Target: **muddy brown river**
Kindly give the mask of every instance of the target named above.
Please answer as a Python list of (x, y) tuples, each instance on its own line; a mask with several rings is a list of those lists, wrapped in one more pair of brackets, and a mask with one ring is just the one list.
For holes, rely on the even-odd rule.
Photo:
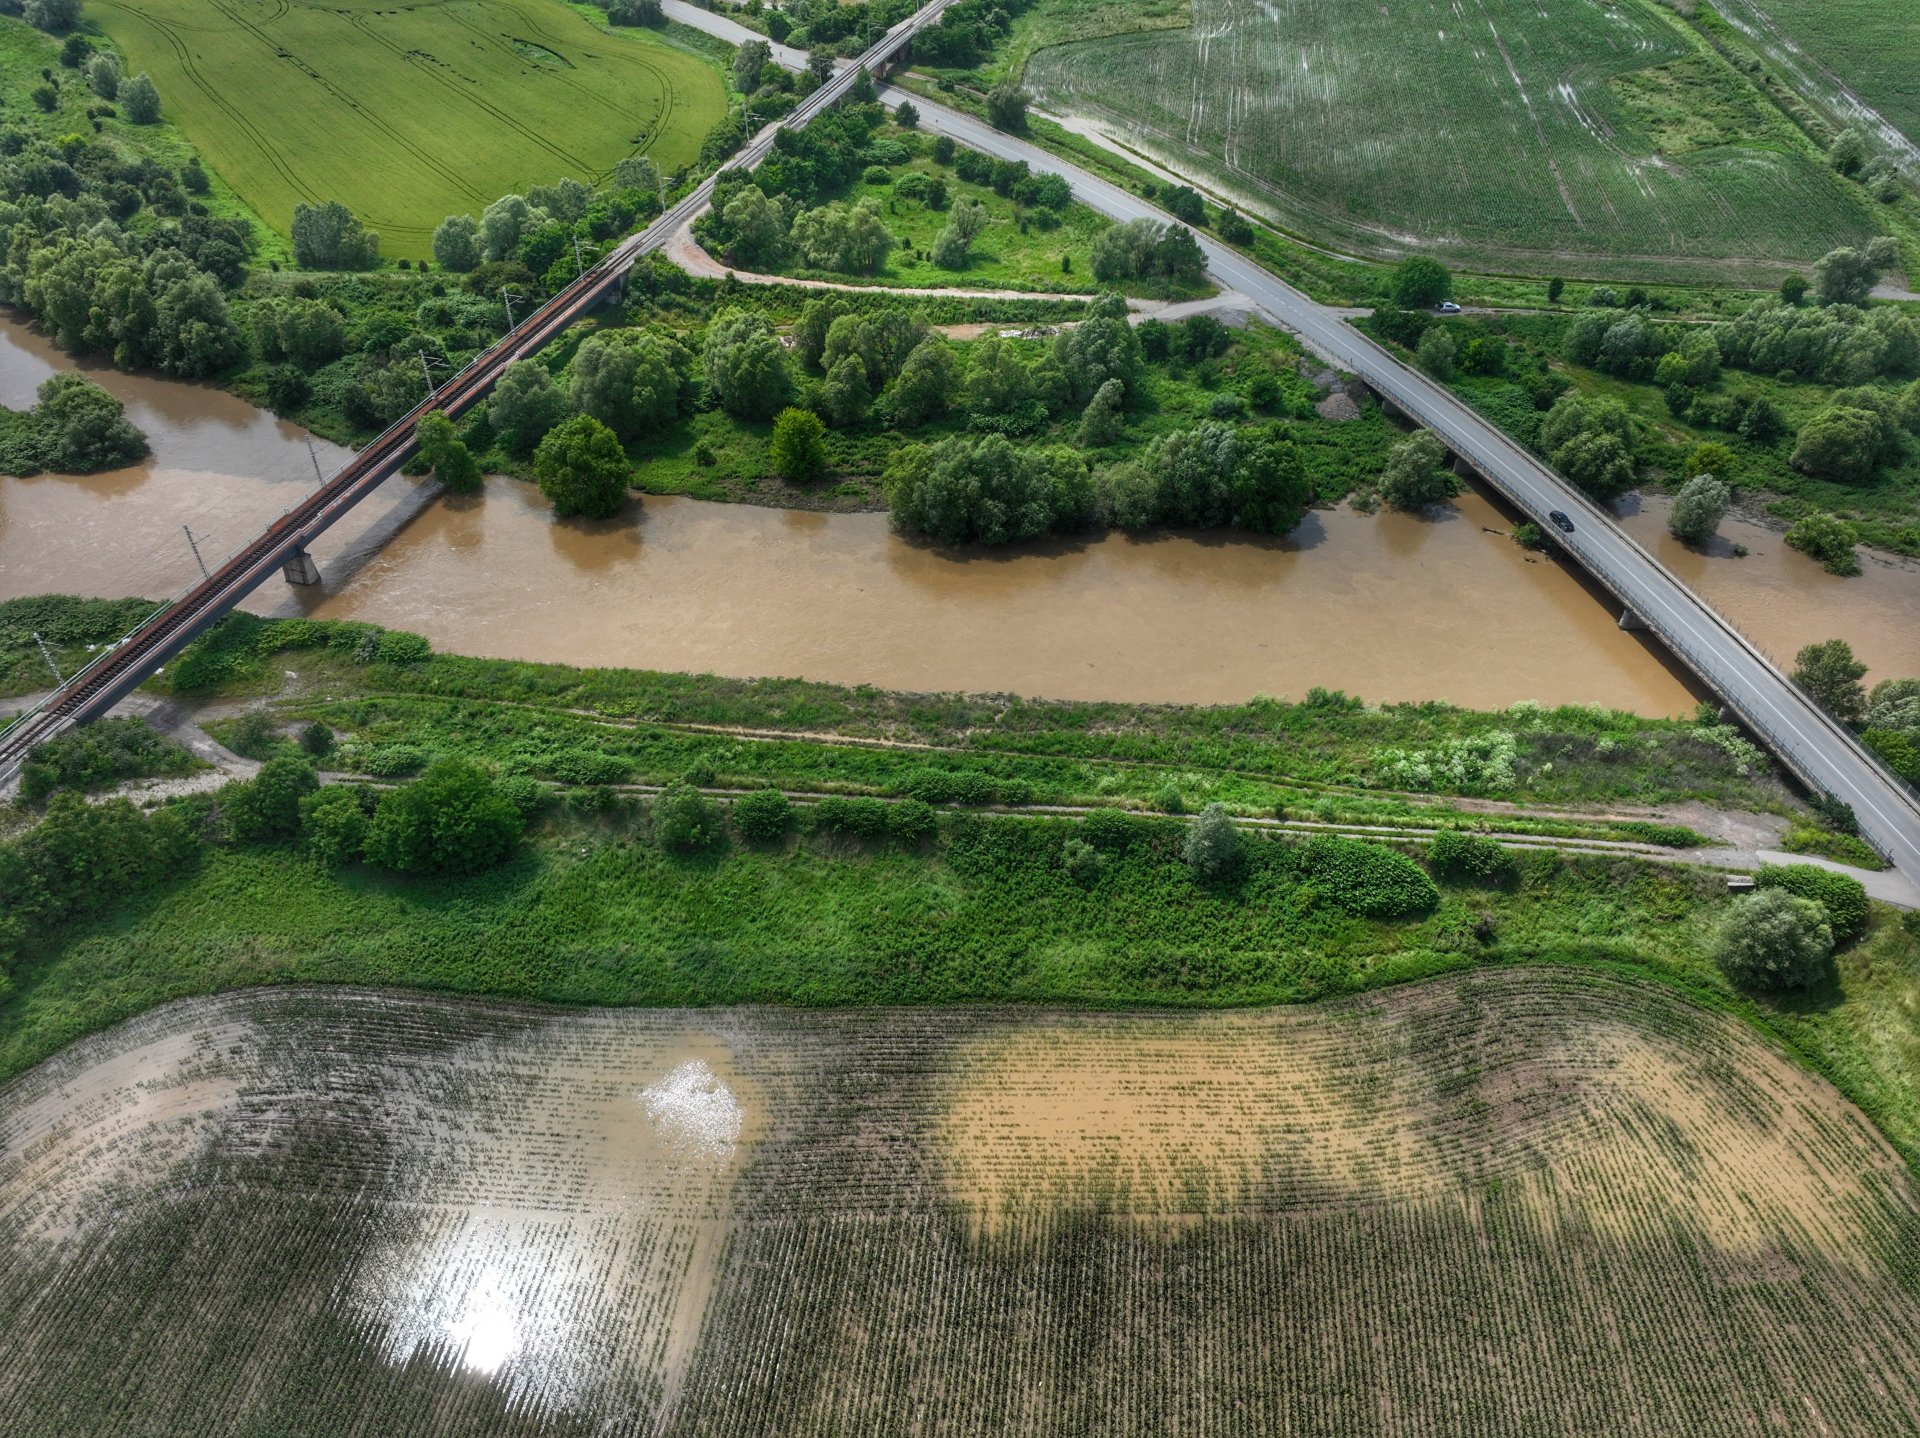
[[(1510, 544), (1501, 512), (1474, 492), (1432, 518), (1322, 510), (1281, 541), (1219, 535), (1111, 536), (996, 553), (939, 551), (900, 539), (880, 514), (821, 514), (648, 497), (609, 523), (555, 523), (532, 485), (496, 477), (480, 497), (438, 499), (412, 480), (393, 480), (314, 548), (326, 581), (316, 592), (269, 582), (248, 603), (259, 612), (364, 619), (425, 634), (440, 649), (486, 656), (861, 683), (896, 689), (1002, 691), (1046, 697), (1228, 703), (1262, 692), (1296, 699), (1317, 685), (1383, 701), (1439, 698), (1483, 708), (1517, 701), (1596, 702), (1649, 714), (1684, 713), (1696, 698), (1688, 681), (1652, 644), (1617, 629), (1614, 614), (1580, 577)], [(347, 454), (216, 389), (96, 371), (153, 440), (154, 458), (138, 468), (87, 478), (0, 478), (0, 598), (51, 591), (166, 596), (198, 576), (183, 524), (213, 563), (270, 521)], [(1835, 580), (1762, 529), (1729, 522), (1726, 533), (1754, 551), (1747, 559), (1694, 555), (1665, 540), (1655, 500), (1626, 523), (1778, 658), (1815, 638), (1846, 636), (1879, 676), (1920, 672), (1920, 568), (1869, 562), (1863, 579)], [(62, 358), (39, 335), (11, 322), (0, 327), (0, 403), (21, 407)]]

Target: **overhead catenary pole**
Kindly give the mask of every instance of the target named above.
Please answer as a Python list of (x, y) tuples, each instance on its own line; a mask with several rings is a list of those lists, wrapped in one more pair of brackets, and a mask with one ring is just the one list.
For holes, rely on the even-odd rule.
[(43, 658), (54, 675), (57, 685), (63, 685), (65, 681), (50, 650), (39, 632), (35, 630), (32, 635), (42, 654)]
[(502, 284), (501, 293), (506, 315), (507, 325), (507, 333), (510, 334), (516, 329), (511, 306), (512, 301), (521, 297), (511, 292), (508, 286)]
[(433, 378), (432, 367), (446, 368), (448, 362), (436, 356), (432, 356), (423, 349), (417, 352), (430, 398), (437, 396), (438, 388)]
[(211, 578), (197, 545), (197, 539), (188, 525), (183, 524), (182, 528), (187, 538), (194, 557), (204, 579)]

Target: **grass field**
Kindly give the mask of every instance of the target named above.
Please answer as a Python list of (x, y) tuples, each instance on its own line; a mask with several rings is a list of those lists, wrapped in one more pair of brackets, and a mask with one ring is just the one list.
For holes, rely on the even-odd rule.
[(1417, 0), (1383, 17), (1376, 7), (1308, 0), (1251, 8), (1198, 0), (1192, 30), (1108, 38), (1039, 50), (1026, 65), (1026, 82), (1048, 107), (1101, 120), (1132, 143), (1205, 175), (1293, 230), (1356, 252), (1387, 256), (1426, 247), (1460, 264), (1531, 272), (1738, 280), (1762, 277), (1873, 233), (1867, 202), (1825, 170), (1808, 142), (1728, 65), (1651, 5), (1489, 0), (1468, 12), (1445, 0)]
[(296, 202), (340, 200), (380, 233), (386, 256), (427, 257), (434, 227), (449, 213), (477, 213), (499, 195), (570, 176), (593, 184), (622, 157), (644, 150), (667, 172), (694, 160), (707, 131), (725, 114), (725, 85), (714, 66), (645, 32), (600, 30), (557, 0), (458, 0), (401, 7), (327, 0), (101, 0), (90, 11), (135, 69), (153, 73), (167, 117), (181, 126), (217, 172), (276, 228), (289, 227)]
[(1781, 1412), (1823, 1433), (1895, 1433), (1920, 1423), (1917, 1198), (1901, 1160), (1837, 1094), (1735, 1021), (1650, 987), (1600, 975), (1523, 970), (1461, 976), (1313, 1010), (1182, 1016), (1040, 1011), (562, 1013), (352, 991), (246, 994), (170, 1007), (72, 1050), (0, 1092), (0, 1378), (18, 1438), (149, 1433), (754, 1435), (1168, 1433), (1199, 1435), (1737, 1435), (1771, 1433)]

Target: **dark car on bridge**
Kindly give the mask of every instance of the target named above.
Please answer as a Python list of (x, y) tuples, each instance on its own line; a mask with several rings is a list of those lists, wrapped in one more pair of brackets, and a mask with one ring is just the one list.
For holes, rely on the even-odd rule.
[(1570, 534), (1574, 532), (1575, 527), (1569, 516), (1560, 510), (1550, 511), (1549, 517), (1552, 523), (1563, 532)]

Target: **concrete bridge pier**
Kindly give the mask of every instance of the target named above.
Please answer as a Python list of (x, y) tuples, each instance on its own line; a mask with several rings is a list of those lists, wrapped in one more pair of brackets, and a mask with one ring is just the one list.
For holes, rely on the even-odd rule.
[(304, 548), (299, 548), (290, 553), (283, 564), (283, 577), (287, 583), (300, 586), (318, 585), (321, 581), (321, 574), (318, 565)]
[(1618, 622), (1618, 628), (1623, 631), (1630, 632), (1649, 632), (1649, 627), (1644, 620), (1630, 609), (1623, 609)]

